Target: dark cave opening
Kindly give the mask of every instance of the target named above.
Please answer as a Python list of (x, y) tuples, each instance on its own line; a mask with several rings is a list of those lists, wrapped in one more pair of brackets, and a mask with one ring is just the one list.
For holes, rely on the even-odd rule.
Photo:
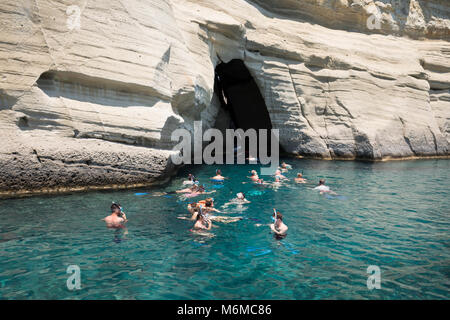
[[(270, 151), (271, 139), (270, 132), (272, 125), (269, 113), (263, 97), (254, 79), (242, 60), (234, 59), (227, 63), (223, 62), (216, 66), (215, 75), (214, 91), (220, 102), (222, 113), (228, 114), (231, 119), (228, 125), (229, 129), (242, 129), (246, 131), (249, 129), (268, 129), (267, 149), (270, 156)], [(248, 140), (246, 140), (246, 156), (248, 156)]]

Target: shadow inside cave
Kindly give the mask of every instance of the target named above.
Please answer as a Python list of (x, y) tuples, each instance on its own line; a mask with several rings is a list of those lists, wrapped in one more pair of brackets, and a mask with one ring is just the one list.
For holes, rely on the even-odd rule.
[[(229, 129), (241, 129), (245, 131), (250, 129), (254, 129), (258, 132), (259, 129), (267, 129), (267, 155), (271, 156), (271, 146), (272, 138), (269, 132), (273, 127), (265, 101), (254, 79), (242, 60), (234, 59), (227, 63), (223, 62), (216, 66), (215, 75), (214, 91), (220, 102), (221, 108), (216, 123), (216, 127), (222, 130)], [(249, 157), (249, 139), (245, 137), (245, 156)], [(259, 156), (259, 150), (260, 138), (258, 135), (257, 150)], [(236, 138), (233, 145), (237, 147), (236, 142)], [(223, 147), (226, 148), (226, 142)], [(240, 151), (235, 149), (236, 152)]]

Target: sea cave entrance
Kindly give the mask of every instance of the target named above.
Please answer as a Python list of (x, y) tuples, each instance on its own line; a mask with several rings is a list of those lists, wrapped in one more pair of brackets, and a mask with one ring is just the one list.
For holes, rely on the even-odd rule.
[[(220, 103), (221, 108), (217, 118), (215, 127), (223, 131), (226, 129), (241, 129), (245, 131), (249, 129), (255, 129), (258, 133), (258, 129), (268, 129), (267, 151), (270, 157), (270, 151), (271, 139), (270, 132), (272, 125), (269, 113), (263, 97), (254, 79), (242, 60), (234, 59), (227, 63), (222, 62), (216, 66), (215, 75), (214, 91)], [(248, 138), (246, 141), (246, 156), (248, 156), (249, 144)]]

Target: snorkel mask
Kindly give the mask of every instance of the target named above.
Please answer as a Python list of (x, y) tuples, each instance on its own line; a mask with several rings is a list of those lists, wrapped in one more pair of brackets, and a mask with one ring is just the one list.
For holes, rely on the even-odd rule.
[(119, 211), (119, 216), (122, 216), (123, 212), (123, 209), (121, 205), (117, 203), (113, 202), (112, 201), (111, 210), (113, 213), (115, 209), (118, 208), (120, 212)]
[(203, 213), (202, 207), (200, 205), (199, 210), (199, 215), (207, 222), (211, 221), (210, 220), (207, 216), (207, 215)]

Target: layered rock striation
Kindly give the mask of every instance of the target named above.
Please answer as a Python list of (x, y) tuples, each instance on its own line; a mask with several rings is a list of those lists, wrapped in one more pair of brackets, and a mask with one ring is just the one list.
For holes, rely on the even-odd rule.
[(242, 60), (257, 84), (267, 107), (273, 128), (280, 130), (280, 143), (284, 150), (294, 155), (326, 159), (359, 159), (372, 160), (439, 157), (448, 157), (450, 137), (450, 4), (445, 0), (372, 1), (368, 0), (247, 0), (133, 0), (91, 1), (5, 0), (0, 3), (0, 193), (6, 195), (35, 192), (146, 185), (164, 182), (176, 170), (169, 160), (174, 144), (170, 135), (177, 127), (192, 130), (194, 121), (201, 120), (205, 129), (213, 127), (226, 117), (214, 92), (215, 67), (222, 61)]

